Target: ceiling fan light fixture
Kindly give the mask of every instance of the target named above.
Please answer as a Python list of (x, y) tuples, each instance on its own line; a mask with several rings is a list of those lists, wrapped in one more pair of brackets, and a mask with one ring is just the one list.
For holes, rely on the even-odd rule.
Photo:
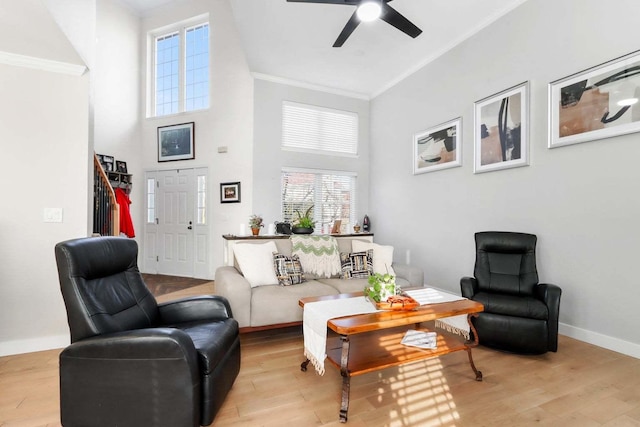
[(381, 6), (379, 1), (365, 1), (358, 6), (357, 11), (357, 15), (359, 19), (363, 22), (369, 22), (374, 20), (380, 17), (382, 10)]

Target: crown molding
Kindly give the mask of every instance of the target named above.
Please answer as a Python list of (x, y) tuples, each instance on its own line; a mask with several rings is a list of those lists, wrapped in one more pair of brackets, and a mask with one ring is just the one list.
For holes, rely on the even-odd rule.
[(275, 76), (254, 72), (250, 74), (256, 79), (303, 88), (343, 96), (369, 101), (371, 98), (369, 95), (357, 92), (353, 92), (340, 89), (323, 86), (300, 81), (281, 77)]
[(88, 68), (84, 65), (74, 64), (51, 60), (22, 55), (12, 53), (8, 52), (0, 51), (0, 64), (3, 64), (52, 72), (76, 76), (82, 76)]

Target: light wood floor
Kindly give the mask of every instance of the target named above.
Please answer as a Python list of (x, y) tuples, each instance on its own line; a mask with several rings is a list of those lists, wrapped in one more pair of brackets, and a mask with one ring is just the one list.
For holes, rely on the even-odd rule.
[[(507, 354), (480, 347), (474, 350), (474, 361), (484, 375), (484, 381), (476, 383), (464, 351), (440, 358), (354, 377), (351, 383), (351, 402), (347, 426), (356, 427), (391, 426), (562, 426), (640, 426), (640, 360), (560, 336), (559, 352), (538, 356), (523, 356)], [(278, 331), (263, 331), (242, 336), (242, 365), (240, 374), (213, 425), (218, 426), (338, 426), (341, 380), (338, 370), (328, 364), (325, 376), (318, 376), (311, 368), (306, 372), (299, 371), (303, 349), (301, 328), (290, 328)], [(57, 359), (60, 349), (0, 358), (0, 426), (60, 426)], [(212, 292), (211, 284), (161, 296), (160, 300)]]

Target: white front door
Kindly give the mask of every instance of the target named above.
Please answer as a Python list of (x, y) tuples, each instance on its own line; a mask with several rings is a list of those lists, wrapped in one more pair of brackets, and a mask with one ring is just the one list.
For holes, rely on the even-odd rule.
[(185, 169), (147, 172), (147, 226), (145, 232), (145, 272), (185, 277), (209, 278), (209, 230), (207, 218), (207, 195), (206, 180), (207, 172), (205, 168), (199, 169)]
[(158, 226), (158, 238), (159, 248), (158, 255), (158, 273), (176, 276), (193, 277), (194, 273), (193, 256), (194, 238), (193, 233), (194, 211), (194, 196), (193, 169), (161, 171), (158, 174)]

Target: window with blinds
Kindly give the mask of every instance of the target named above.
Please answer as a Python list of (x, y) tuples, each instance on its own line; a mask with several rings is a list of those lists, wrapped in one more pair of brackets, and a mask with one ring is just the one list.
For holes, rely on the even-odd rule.
[(358, 117), (357, 113), (326, 108), (310, 105), (284, 101), (283, 105), (282, 138), (282, 148), (289, 150), (316, 152), (335, 155), (356, 155), (358, 147)]
[(356, 189), (357, 174), (349, 172), (322, 171), (286, 168), (282, 170), (281, 181), (282, 195), (281, 199), (283, 221), (294, 223), (298, 217), (298, 213), (303, 216), (310, 207), (313, 218), (316, 222), (316, 228), (320, 229), (323, 225), (332, 225), (338, 218), (344, 223), (355, 223)]

